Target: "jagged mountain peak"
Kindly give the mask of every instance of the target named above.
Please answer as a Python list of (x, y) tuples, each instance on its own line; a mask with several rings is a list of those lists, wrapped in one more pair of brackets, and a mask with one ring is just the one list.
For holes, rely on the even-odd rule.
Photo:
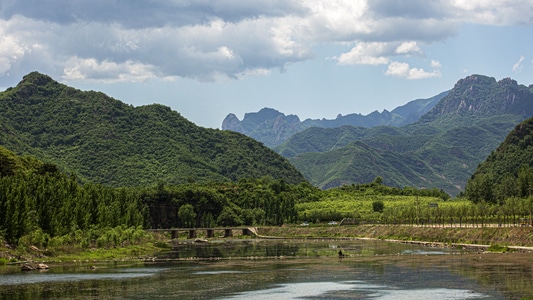
[(475, 116), (482, 117), (507, 113), (526, 117), (533, 114), (533, 95), (525, 85), (520, 85), (514, 80), (510, 78), (505, 78), (496, 82), (496, 78), (481, 75), (472, 75), (458, 81), (450, 92), (430, 111), (425, 115), (421, 117), (421, 122), (431, 122), (441, 119), (445, 119), (458, 116)]
[(243, 130), (242, 127), (240, 123), (240, 121), (236, 115), (232, 113), (231, 113), (227, 115), (223, 121), (222, 125), (222, 129), (235, 131), (240, 132)]
[[(382, 176), (388, 184), (400, 186), (412, 186), (443, 189), (453, 195), (459, 194), (479, 163), (495, 149), (497, 145), (514, 126), (528, 117), (533, 116), (533, 90), (508, 77), (498, 81), (493, 78), (481, 75), (472, 75), (458, 81), (452, 90), (418, 122), (397, 128), (383, 126), (371, 128), (351, 127), (350, 131), (340, 127), (326, 131), (318, 128), (308, 129), (291, 137), (288, 141), (274, 149), (286, 157), (314, 184), (322, 188), (328, 188), (352, 182), (361, 183), (372, 181), (375, 176)], [(363, 142), (370, 147), (366, 156), (350, 147), (350, 143), (357, 140)], [(521, 127), (518, 134), (525, 135)]]
[(432, 108), (448, 92), (444, 92), (427, 99), (417, 99), (397, 108), (392, 111), (384, 110), (381, 113), (377, 110), (365, 116), (357, 113), (348, 114), (346, 115), (338, 114), (335, 119), (307, 119), (300, 121), (299, 117), (295, 115), (286, 115), (272, 108), (263, 108), (258, 112), (250, 113), (246, 113), (242, 121), (239, 121), (237, 117), (233, 114), (229, 114), (224, 120), (222, 124), (222, 129), (236, 131), (244, 134), (262, 142), (269, 147), (275, 147), (286, 141), (291, 136), (308, 128), (312, 127), (333, 128), (348, 125), (368, 128), (385, 125), (398, 127), (415, 122), (424, 114)]

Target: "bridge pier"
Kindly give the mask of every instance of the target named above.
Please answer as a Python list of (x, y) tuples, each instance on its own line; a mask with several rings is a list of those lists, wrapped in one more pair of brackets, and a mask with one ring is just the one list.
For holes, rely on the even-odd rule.
[(180, 228), (158, 229), (146, 229), (155, 232), (163, 232), (170, 233), (171, 239), (179, 239), (180, 235), (186, 232), (188, 239), (196, 239), (198, 236), (198, 231), (202, 231), (205, 230), (206, 234), (206, 238), (214, 238), (217, 232), (224, 230), (223, 238), (235, 236), (233, 230), (237, 230), (241, 231), (243, 236), (255, 236), (256, 234), (254, 229), (247, 228), (243, 227), (235, 227), (231, 228)]
[(224, 229), (224, 237), (231, 237), (233, 236), (233, 232), (232, 229)]

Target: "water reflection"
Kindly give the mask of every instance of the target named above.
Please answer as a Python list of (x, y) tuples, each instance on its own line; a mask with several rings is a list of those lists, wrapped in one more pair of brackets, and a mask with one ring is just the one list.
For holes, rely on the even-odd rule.
[(273, 288), (257, 291), (245, 292), (227, 299), (263, 299), (267, 300), (274, 299), (312, 299), (316, 298), (329, 299), (359, 299), (398, 300), (406, 299), (410, 300), (415, 299), (487, 299), (491, 296), (469, 290), (440, 288), (436, 289), (418, 289), (406, 290), (393, 287), (364, 283), (366, 282), (310, 282), (306, 283), (285, 284)]
[(164, 270), (160, 268), (141, 268), (143, 269), (125, 270), (118, 270), (114, 272), (75, 273), (70, 273), (72, 274), (64, 273), (48, 274), (48, 272), (23, 272), (16, 274), (0, 276), (0, 286), (7, 285), (30, 284), (48, 282), (63, 282), (78, 281), (101, 280), (117, 280), (151, 276), (156, 273)]
[[(151, 262), (98, 264), (96, 270), (88, 270), (84, 264), (57, 266), (52, 265), (50, 271), (43, 273), (23, 273), (19, 270), (0, 275), (0, 299), (97, 299), (101, 298), (132, 299), (159, 298), (164, 299), (373, 299), (520, 299), (533, 295), (533, 258), (528, 254), (480, 254), (454, 249), (429, 248), (424, 246), (373, 241), (288, 241), (251, 241), (204, 244), (183, 243), (174, 245), (174, 250), (162, 254), (159, 261)], [(336, 255), (340, 248), (346, 256), (345, 260), (339, 260)]]
[(463, 250), (450, 248), (437, 248), (433, 249), (426, 246), (411, 244), (390, 243), (380, 241), (356, 240), (326, 241), (314, 240), (299, 241), (291, 240), (279, 241), (256, 240), (223, 243), (207, 243), (197, 244), (189, 242), (174, 243), (173, 250), (164, 254), (165, 258), (180, 259), (202, 258), (209, 259), (253, 257), (263, 258), (276, 257), (305, 257), (336, 256), (339, 249), (347, 256), (364, 256), (409, 254), (418, 255), (443, 254), (454, 254), (468, 252), (467, 250)]

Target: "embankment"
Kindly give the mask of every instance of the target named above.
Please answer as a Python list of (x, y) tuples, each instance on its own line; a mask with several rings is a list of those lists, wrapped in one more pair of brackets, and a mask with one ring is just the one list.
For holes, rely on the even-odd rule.
[(533, 247), (533, 227), (479, 227), (475, 228), (443, 227), (423, 227), (399, 225), (355, 225), (353, 226), (292, 226), (270, 227), (258, 227), (258, 234), (264, 236), (294, 238), (363, 238), (386, 239), (404, 241), (413, 241), (452, 244), (504, 245), (509, 246)]

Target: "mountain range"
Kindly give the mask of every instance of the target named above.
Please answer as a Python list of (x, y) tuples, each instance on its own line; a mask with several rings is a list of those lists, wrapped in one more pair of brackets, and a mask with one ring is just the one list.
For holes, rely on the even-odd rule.
[(379, 126), (393, 126), (398, 127), (418, 121), (421, 116), (431, 110), (448, 92), (446, 91), (427, 99), (418, 99), (396, 108), (390, 112), (386, 110), (382, 112), (375, 111), (367, 115), (358, 114), (338, 115), (336, 119), (307, 119), (301, 122), (299, 117), (295, 115), (286, 115), (272, 108), (263, 108), (259, 112), (251, 113), (246, 113), (241, 122), (234, 113), (229, 113), (223, 121), (221, 128), (242, 133), (259, 141), (270, 147), (274, 147), (282, 143), (295, 134), (311, 127), (332, 128), (340, 127), (346, 125), (369, 128)]
[[(169, 184), (197, 181), (237, 181), (244, 178), (270, 177), (290, 183), (308, 182), (323, 189), (347, 184), (371, 182), (380, 176), (385, 184), (398, 187), (440, 188), (452, 195), (459, 194), (480, 163), (493, 152), (515, 126), (533, 115), (533, 86), (524, 86), (509, 78), (499, 80), (481, 75), (472, 75), (458, 81), (452, 89), (429, 99), (415, 100), (390, 112), (376, 113), (365, 116), (356, 114), (341, 116), (334, 120), (307, 120), (300, 122), (298, 116), (286, 116), (273, 109), (264, 109), (258, 113), (247, 114), (242, 122), (233, 117), (234, 126), (261, 128), (265, 136), (275, 137), (285, 135), (283, 143), (268, 148), (261, 142), (234, 131), (202, 128), (197, 126), (166, 106), (157, 104), (134, 107), (99, 92), (78, 90), (59, 83), (46, 75), (34, 72), (25, 76), (19, 84), (0, 93), (0, 145), (16, 154), (34, 157), (44, 162), (56, 165), (60, 170), (75, 174), (80, 182), (92, 182), (115, 186), (145, 186), (162, 183)], [(291, 122), (299, 131), (289, 136), (289, 130), (270, 131), (256, 124), (273, 124), (277, 122), (279, 129)], [(366, 120), (363, 127), (346, 124), (355, 119)], [(224, 123), (231, 123), (232, 117), (228, 116)]]
[(472, 75), (458, 81), (452, 89), (432, 98), (435, 102), (426, 99), (427, 104), (421, 112), (419, 119), (409, 124), (394, 126), (359, 127), (348, 125), (337, 127), (311, 127), (292, 135), (282, 144), (272, 147), (279, 153), (288, 158), (290, 162), (296, 166), (312, 184), (324, 189), (354, 183), (363, 183), (370, 182), (379, 175), (385, 184), (401, 187), (408, 186), (423, 188), (440, 188), (454, 196), (463, 191), (467, 181), (477, 167), (503, 140), (508, 133), (520, 122), (533, 115), (533, 86), (524, 86), (509, 78), (498, 81), (494, 78), (481, 75)]
[(269, 177), (291, 183), (305, 182), (304, 177), (284, 158), (262, 144), (240, 133), (204, 128), (197, 126), (166, 106), (157, 104), (134, 107), (99, 92), (78, 90), (60, 83), (43, 74), (34, 71), (24, 77), (18, 85), (0, 93), (0, 145), (18, 155), (32, 156), (42, 161), (56, 165), (63, 171), (75, 174), (80, 181), (105, 184), (111, 186), (148, 186), (156, 184), (175, 184), (195, 181), (199, 182), (212, 181), (236, 181), (242, 178), (254, 178)]

